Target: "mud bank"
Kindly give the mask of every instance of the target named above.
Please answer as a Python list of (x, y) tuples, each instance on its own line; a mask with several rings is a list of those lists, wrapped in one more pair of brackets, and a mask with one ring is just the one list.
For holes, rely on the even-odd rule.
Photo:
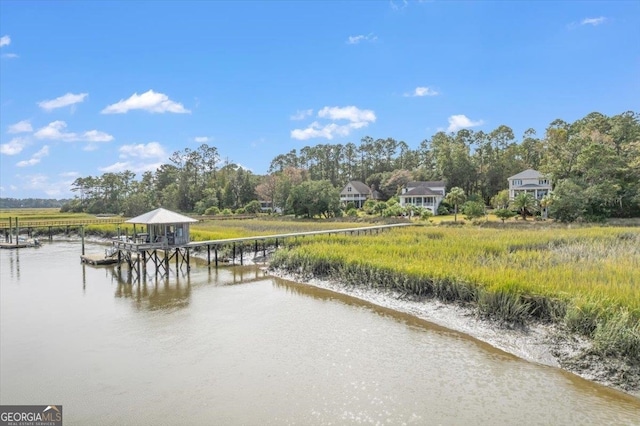
[(591, 344), (589, 340), (566, 331), (562, 326), (554, 324), (532, 323), (522, 327), (513, 327), (480, 317), (473, 306), (442, 302), (436, 299), (404, 294), (395, 291), (345, 285), (339, 282), (295, 275), (279, 270), (265, 268), (271, 275), (347, 295), (387, 308), (409, 314), (444, 327), (464, 333), (504, 351), (529, 361), (563, 369), (587, 379), (625, 392), (640, 398), (640, 365), (633, 365), (626, 361), (614, 358), (606, 358), (594, 355), (590, 352)]

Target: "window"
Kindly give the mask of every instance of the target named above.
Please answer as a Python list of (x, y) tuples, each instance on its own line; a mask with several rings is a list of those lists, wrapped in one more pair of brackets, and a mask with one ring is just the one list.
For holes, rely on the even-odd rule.
[(352, 192), (352, 187), (350, 186), (348, 187), (347, 188), (347, 192)]
[(522, 184), (522, 180), (520, 179), (514, 179), (512, 182), (512, 186), (521, 186)]
[(548, 179), (539, 179), (539, 185), (548, 185), (549, 183)]

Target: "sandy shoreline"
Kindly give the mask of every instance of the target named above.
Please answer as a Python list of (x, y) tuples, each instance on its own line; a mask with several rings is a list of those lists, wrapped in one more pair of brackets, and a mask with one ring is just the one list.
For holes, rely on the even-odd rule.
[(300, 276), (265, 267), (266, 271), (271, 275), (299, 283), (310, 285), (353, 297), (387, 308), (412, 315), (446, 328), (464, 333), (504, 351), (529, 361), (563, 369), (595, 382), (623, 391), (640, 398), (640, 366), (630, 364), (617, 359), (606, 359), (587, 354), (590, 344), (588, 340), (567, 332), (557, 325), (538, 323), (516, 328), (507, 327), (494, 321), (479, 317), (473, 307), (452, 303), (445, 303), (432, 298), (421, 298), (388, 290), (346, 285), (340, 282)]

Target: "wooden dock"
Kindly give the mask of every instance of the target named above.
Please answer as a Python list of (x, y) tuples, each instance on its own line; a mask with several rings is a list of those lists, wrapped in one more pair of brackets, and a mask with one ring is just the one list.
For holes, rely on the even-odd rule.
[(15, 244), (17, 243), (8, 243), (2, 242), (4, 243), (0, 243), (0, 249), (16, 249), (32, 247), (37, 247), (33, 244), (27, 243), (26, 242)]
[(81, 255), (81, 262), (84, 263), (96, 266), (99, 265), (107, 265), (119, 263), (117, 257), (107, 257), (103, 254), (90, 254), (88, 255)]
[[(398, 227), (414, 226), (413, 222), (393, 224), (353, 228), (341, 228), (326, 230), (255, 236), (225, 239), (190, 242), (183, 244), (170, 244), (166, 241), (154, 243), (126, 241), (116, 240), (112, 242), (114, 254), (108, 260), (114, 259), (109, 263), (117, 263), (120, 270), (122, 263), (127, 264), (134, 280), (139, 280), (147, 274), (147, 264), (153, 264), (156, 276), (160, 274), (164, 275), (169, 273), (170, 264), (175, 262), (176, 272), (186, 265), (187, 272), (190, 268), (190, 250), (206, 249), (207, 266), (214, 264), (216, 269), (220, 263), (230, 263), (234, 265), (238, 257), (240, 265), (244, 265), (244, 256), (253, 252), (253, 259), (262, 251), (261, 259), (266, 259), (268, 247), (276, 250), (281, 246), (285, 246), (285, 240), (295, 240), (306, 237), (321, 235), (336, 235), (340, 234), (356, 236), (377, 233)], [(82, 255), (83, 262), (94, 261), (92, 257)]]

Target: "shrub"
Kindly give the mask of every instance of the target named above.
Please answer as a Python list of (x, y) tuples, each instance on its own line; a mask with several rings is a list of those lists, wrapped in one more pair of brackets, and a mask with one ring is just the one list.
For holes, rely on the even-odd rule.
[(438, 208), (437, 211), (438, 215), (446, 215), (450, 214), (450, 211), (447, 205), (444, 204), (446, 203), (441, 203)]
[(424, 208), (420, 213), (420, 219), (423, 220), (427, 220), (433, 217), (433, 213), (428, 209)]
[(476, 201), (467, 201), (462, 207), (462, 211), (465, 216), (465, 219), (472, 220), (484, 216), (485, 213), (484, 210), (485, 207), (483, 203)]
[(504, 222), (504, 221), (513, 217), (517, 215), (518, 214), (509, 209), (505, 208), (501, 208), (494, 211), (494, 214)]
[(245, 213), (251, 213), (256, 214), (262, 212), (262, 207), (259, 201), (255, 200), (252, 201), (245, 205), (244, 209)]

